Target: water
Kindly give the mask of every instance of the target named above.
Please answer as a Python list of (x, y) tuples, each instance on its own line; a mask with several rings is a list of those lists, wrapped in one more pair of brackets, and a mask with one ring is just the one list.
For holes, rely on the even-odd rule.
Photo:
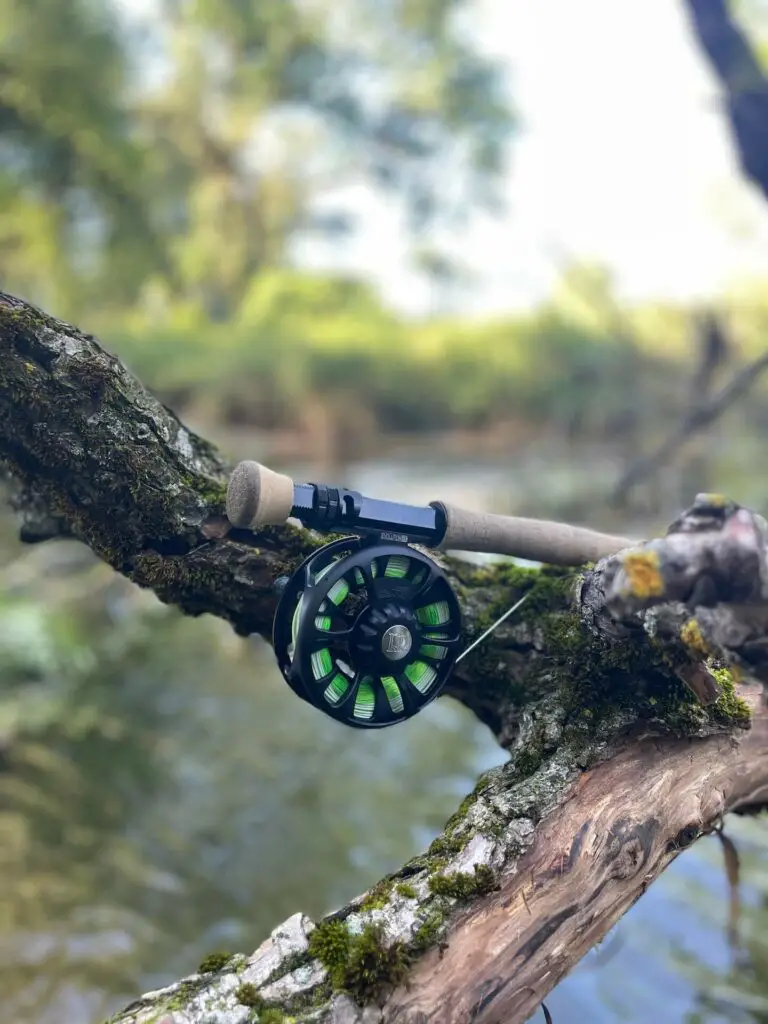
[[(253, 950), (275, 924), (300, 909), (315, 917), (344, 902), (427, 845), (483, 770), (505, 759), (489, 732), (459, 706), (441, 700), (398, 729), (370, 733), (347, 730), (297, 700), (279, 676), (270, 651), (261, 641), (239, 639), (218, 619), (184, 619), (69, 545), (23, 551), (8, 541), (0, 604), (0, 842), (0, 982), (13, 1024), (94, 1024), (142, 991), (191, 972), (206, 953), (216, 949)], [(546, 1000), (557, 1024), (683, 1021), (727, 968), (725, 879), (715, 838), (684, 854), (621, 922), (603, 954), (593, 954)], [(533, 479), (520, 474), (510, 490), (508, 465), (399, 460), (349, 467), (345, 482), (373, 494), (415, 502), (439, 498), (479, 508), (500, 508)], [(767, 833), (752, 821), (732, 826), (752, 856), (753, 904), (768, 886), (758, 875)], [(768, 920), (758, 905), (754, 922), (756, 933)], [(286, 467), (306, 479), (312, 467)], [(722, 1019), (705, 1010), (701, 1022)]]

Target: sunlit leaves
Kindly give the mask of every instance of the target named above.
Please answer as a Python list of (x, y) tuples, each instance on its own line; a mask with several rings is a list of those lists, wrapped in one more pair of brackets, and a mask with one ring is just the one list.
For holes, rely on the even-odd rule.
[[(499, 71), (476, 52), (466, 29), (473, 0), (356, 1), (348, 0), (157, 0), (141, 33), (124, 9), (87, 0), (0, 0), (0, 173), (12, 191), (9, 205), (27, 204), (34, 228), (18, 259), (6, 258), (3, 283), (74, 317), (98, 307), (118, 311), (142, 301), (149, 281), (164, 279), (172, 303), (198, 299), (210, 320), (233, 317), (255, 273), (288, 260), (294, 236), (325, 228), (316, 203), (341, 186), (366, 182), (397, 195), (414, 231), (426, 228), (442, 217), (464, 216), (491, 201), (512, 124)], [(26, 255), (40, 246), (56, 253), (57, 267)], [(10, 232), (10, 214), (0, 205), (0, 234)], [(347, 212), (339, 205), (332, 227), (344, 224)]]

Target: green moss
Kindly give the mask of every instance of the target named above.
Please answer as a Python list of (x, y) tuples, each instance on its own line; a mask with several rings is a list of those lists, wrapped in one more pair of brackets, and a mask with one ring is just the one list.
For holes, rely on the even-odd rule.
[(229, 952), (213, 952), (205, 957), (198, 968), (198, 973), (206, 973), (218, 971), (227, 965), (232, 958), (233, 954)]
[(223, 512), (226, 506), (226, 499), (228, 482), (224, 480), (214, 480), (210, 478), (196, 475), (189, 475), (183, 479), (210, 508), (212, 512)]
[(327, 921), (319, 924), (310, 934), (308, 952), (311, 957), (320, 961), (328, 972), (331, 983), (335, 990), (343, 988), (346, 968), (349, 959), (350, 945), (350, 938), (347, 928), (342, 922), (334, 921)]
[[(614, 714), (617, 709), (635, 708), (639, 711), (642, 704), (657, 718), (665, 703), (672, 708), (685, 697), (683, 684), (676, 679), (662, 651), (638, 633), (637, 637), (608, 644), (600, 641), (587, 631), (574, 612), (550, 617), (544, 625), (546, 639), (553, 654), (551, 669), (554, 680), (561, 684), (566, 708), (574, 717), (594, 723)], [(641, 681), (644, 693), (640, 692)]]
[(749, 706), (736, 692), (736, 680), (732, 671), (726, 667), (710, 669), (721, 689), (720, 696), (713, 706), (712, 710), (722, 721), (746, 728), (751, 724), (751, 712)]
[[(458, 809), (447, 822), (444, 831), (433, 840), (426, 852), (411, 859), (397, 875), (387, 880), (390, 887), (403, 879), (423, 871), (435, 872), (440, 869), (464, 849), (472, 834), (466, 823), (467, 815), (480, 796), (481, 782), (474, 791), (465, 797)], [(411, 890), (409, 884), (406, 889)]]
[(364, 900), (360, 907), (361, 910), (368, 911), (384, 909), (388, 903), (388, 895), (382, 894), (375, 896), (370, 896)]
[(352, 936), (342, 922), (323, 922), (310, 935), (310, 954), (319, 960), (328, 971), (333, 990), (346, 992), (361, 1005), (375, 1001), (385, 990), (398, 984), (405, 978), (410, 962), (410, 956), (405, 945), (400, 942), (388, 944), (383, 941), (383, 932), (378, 925), (369, 925), (358, 935)]
[(470, 809), (478, 799), (478, 793), (474, 791), (464, 798), (456, 812), (451, 816), (446, 824), (445, 831), (451, 832), (463, 823)]
[(526, 600), (520, 611), (520, 617), (525, 620), (567, 607), (576, 584), (583, 574), (581, 569), (545, 566), (539, 568), (521, 567), (513, 562), (499, 561), (483, 567), (461, 568), (457, 570), (458, 589), (463, 590), (468, 599), (497, 588), (504, 590), (497, 600), (491, 603), (477, 619), (477, 627), (480, 632), (498, 619), (516, 600), (525, 595)]
[(279, 526), (267, 526), (260, 529), (257, 534), (263, 541), (265, 545), (276, 550), (290, 563), (303, 561), (308, 555), (345, 535), (331, 534), (318, 534), (292, 524), (287, 524)]
[(413, 886), (407, 883), (400, 883), (395, 886), (395, 892), (404, 897), (404, 898), (413, 899), (417, 898), (417, 891)]
[(439, 901), (431, 905), (425, 917), (413, 935), (410, 945), (411, 951), (415, 956), (437, 946), (441, 941), (446, 919), (446, 914), (443, 902)]
[(523, 569), (518, 566), (503, 564), (499, 570), (499, 580), (520, 592), (520, 596), (527, 595), (525, 603), (519, 611), (523, 619), (530, 619), (564, 607), (569, 603), (576, 584), (581, 576), (581, 571), (576, 569), (544, 566), (539, 569)]
[(565, 738), (588, 743), (599, 731), (602, 725), (616, 720), (617, 713), (630, 714), (634, 719), (662, 721), (668, 730), (686, 736), (709, 726), (728, 724), (742, 726), (748, 717), (748, 708), (735, 694), (732, 676), (727, 670), (715, 670), (726, 673), (717, 677), (724, 691), (717, 703), (704, 707), (677, 673), (682, 666), (691, 664), (690, 655), (683, 646), (678, 649), (652, 641), (640, 631), (624, 640), (609, 643), (598, 640), (585, 628), (574, 612), (547, 616), (542, 625), (551, 654), (546, 668), (555, 683), (559, 684), (567, 716)]
[(475, 865), (472, 874), (461, 872), (456, 872), (444, 875), (435, 874), (430, 877), (428, 884), (431, 892), (437, 895), (466, 901), (475, 897), (488, 894), (496, 888), (496, 879), (493, 871), (487, 865)]
[[(551, 615), (569, 609), (574, 591), (583, 574), (581, 569), (557, 567), (526, 568), (503, 560), (484, 567), (454, 567), (458, 595), (472, 622), (472, 639), (493, 625), (521, 596), (527, 599), (510, 621), (510, 627), (521, 623), (538, 624)], [(467, 663), (482, 682), (483, 694), (489, 704), (495, 702), (525, 704), (531, 695), (518, 676), (512, 681), (506, 666), (500, 658), (498, 644), (484, 642), (468, 656)]]
[(308, 963), (311, 958), (307, 950), (293, 952), (279, 962), (278, 966), (263, 982), (263, 988), (282, 978)]
[(132, 577), (139, 584), (154, 589), (160, 596), (167, 591), (171, 592), (181, 600), (186, 595), (208, 592), (214, 600), (216, 592), (216, 570), (207, 570), (201, 565), (196, 565), (187, 559), (176, 557), (165, 557), (151, 553), (143, 553), (135, 559)]
[(374, 886), (364, 899), (360, 906), (361, 910), (366, 911), (382, 909), (388, 904), (392, 888), (392, 880), (389, 878), (385, 878)]
[(258, 1010), (264, 1006), (264, 1001), (258, 990), (257, 986), (251, 983), (242, 983), (235, 992), (235, 998), (241, 1004)]
[(514, 758), (514, 766), (516, 774), (522, 778), (528, 777), (538, 770), (542, 763), (544, 758), (544, 751), (541, 745), (533, 739), (529, 739), (524, 747), (519, 748), (515, 753)]
[(352, 942), (346, 967), (343, 987), (360, 1006), (378, 1001), (382, 994), (405, 980), (411, 963), (410, 956), (403, 942), (383, 943), (383, 931), (378, 926), (369, 926)]
[(466, 844), (467, 839), (456, 835), (452, 835), (444, 832), (431, 843), (427, 854), (432, 857), (442, 857), (454, 855), (460, 852)]
[(169, 1000), (164, 1009), (168, 1011), (181, 1010), (197, 995), (201, 988), (201, 984), (189, 981), (183, 981)]
[(258, 1024), (286, 1024), (291, 1018), (287, 1017), (280, 1008), (268, 1008), (259, 1012), (258, 1019)]

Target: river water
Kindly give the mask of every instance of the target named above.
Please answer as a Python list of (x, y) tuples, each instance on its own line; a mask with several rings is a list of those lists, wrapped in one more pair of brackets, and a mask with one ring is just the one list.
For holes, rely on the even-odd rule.
[[(439, 701), (399, 728), (370, 733), (347, 730), (300, 702), (283, 683), (265, 643), (237, 638), (218, 619), (186, 619), (96, 564), (72, 544), (23, 551), (6, 536), (0, 607), (0, 668), (4, 682), (0, 710), (0, 854), (4, 884), (0, 893), (0, 982), (8, 1003), (1, 1019), (20, 1024), (94, 1024), (144, 990), (192, 972), (206, 953), (221, 949), (250, 951), (279, 922), (299, 909), (318, 916), (354, 895), (426, 846), (482, 771), (504, 759), (487, 730), (451, 701)], [(703, 1006), (728, 973), (727, 888), (718, 841), (712, 837), (685, 853), (620, 923), (613, 935), (546, 999), (556, 1024), (733, 1020)], [(466, 463), (420, 457), (348, 466), (343, 482), (377, 496), (418, 503), (438, 498), (480, 508), (527, 511), (538, 494), (542, 516), (559, 513), (543, 475), (566, 482), (573, 465), (512, 467), (498, 460)], [(763, 821), (728, 823), (743, 853), (751, 956), (737, 989), (755, 999), (768, 991), (762, 934), (768, 915), (761, 908), (768, 885), (761, 867), (768, 834)], [(611, 467), (594, 459), (590, 483), (609, 478)], [(292, 467), (297, 478), (316, 478), (317, 467)], [(615, 525), (597, 504), (592, 525)], [(636, 528), (658, 529), (659, 523), (637, 523)]]

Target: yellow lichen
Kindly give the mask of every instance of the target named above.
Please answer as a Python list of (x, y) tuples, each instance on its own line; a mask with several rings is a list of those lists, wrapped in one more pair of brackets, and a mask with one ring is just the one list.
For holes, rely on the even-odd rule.
[(631, 552), (624, 556), (623, 565), (626, 574), (628, 586), (624, 592), (641, 599), (664, 596), (664, 583), (660, 570), (660, 561), (657, 551), (645, 551)]
[(705, 656), (709, 655), (710, 649), (702, 634), (698, 623), (695, 618), (691, 618), (683, 626), (680, 633), (680, 637), (683, 644), (692, 651)]
[(709, 507), (716, 508), (724, 507), (729, 502), (725, 495), (718, 493), (706, 493), (701, 496)]

